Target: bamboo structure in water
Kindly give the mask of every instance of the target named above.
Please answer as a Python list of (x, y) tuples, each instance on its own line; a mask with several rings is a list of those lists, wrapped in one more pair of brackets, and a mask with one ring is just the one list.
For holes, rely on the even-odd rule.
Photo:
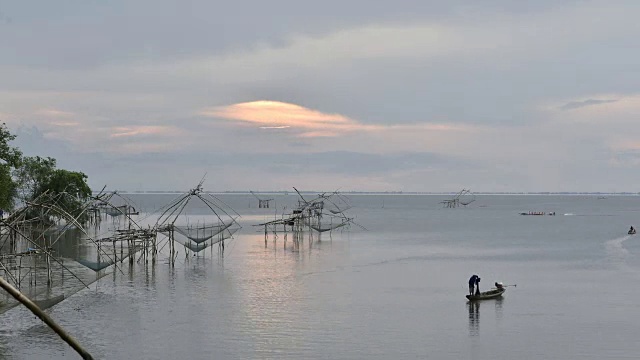
[[(203, 191), (202, 182), (193, 189), (177, 198), (166, 207), (160, 215), (154, 227), (157, 232), (166, 236), (169, 248), (171, 266), (175, 266), (175, 262), (179, 252), (176, 248), (176, 243), (182, 245), (187, 259), (190, 253), (197, 254), (206, 248), (218, 243), (219, 254), (224, 257), (224, 242), (232, 236), (234, 232), (240, 228), (237, 219), (240, 215), (220, 200)], [(204, 221), (193, 225), (187, 212), (187, 206), (193, 202), (198, 202), (211, 212), (211, 216), (215, 219), (213, 223)]]
[(265, 246), (266, 247), (270, 231), (273, 233), (273, 241), (275, 242), (277, 238), (278, 228), (281, 227), (284, 234), (285, 248), (288, 237), (288, 229), (290, 229), (292, 236), (292, 240), (294, 249), (298, 247), (304, 238), (304, 234), (308, 234), (310, 242), (314, 239), (314, 232), (321, 234), (328, 231), (331, 236), (331, 231), (344, 227), (348, 227), (353, 224), (364, 229), (362, 226), (354, 222), (353, 219), (346, 216), (345, 211), (352, 207), (346, 198), (337, 192), (320, 194), (316, 197), (310, 200), (305, 199), (299, 191), (294, 187), (299, 197), (298, 205), (291, 213), (285, 214), (283, 213), (281, 217), (255, 225), (264, 228)]
[[(41, 311), (54, 305), (106, 275), (110, 268), (114, 274), (122, 271), (119, 266), (128, 258), (129, 271), (133, 269), (136, 262), (147, 265), (150, 261), (152, 272), (160, 251), (159, 243), (165, 235), (170, 249), (169, 262), (173, 268), (179, 251), (175, 243), (184, 244), (185, 254), (198, 252), (217, 243), (220, 254), (224, 254), (225, 242), (240, 228), (235, 219), (240, 215), (209, 194), (203, 193), (200, 185), (166, 207), (155, 224), (144, 229), (132, 218), (140, 213), (125, 199), (123, 205), (113, 203), (122, 196), (114, 192), (109, 194), (101, 193), (94, 197), (81, 209), (78, 217), (71, 216), (54, 201), (45, 201), (39, 198), (25, 204), (23, 208), (17, 209), (6, 218), (0, 219), (0, 275), (6, 294), (0, 290), (0, 313), (22, 304), (45, 316), (37, 315), (53, 328), (56, 324)], [(184, 212), (190, 199), (199, 199), (210, 209), (218, 223), (192, 227), (179, 223), (188, 218)], [(85, 358), (92, 357), (76, 343), (72, 346)], [(178, 240), (178, 236), (184, 236), (195, 243), (195, 248), (190, 242)], [(61, 335), (67, 342), (73, 343), (73, 338)], [(111, 224), (105, 221), (110, 217)], [(63, 333), (59, 327), (56, 332)], [(101, 230), (106, 225), (106, 231)]]
[(3, 289), (31, 311), (35, 315), (43, 321), (80, 355), (84, 359), (93, 359), (89, 352), (83, 348), (81, 344), (71, 335), (69, 334), (61, 327), (47, 314), (42, 310), (32, 301), (9, 283), (5, 279), (0, 276), (0, 286)]
[(440, 202), (446, 208), (456, 208), (461, 205), (465, 207), (475, 201), (475, 194), (471, 192), (471, 190), (466, 189), (462, 189), (451, 199), (444, 200)]

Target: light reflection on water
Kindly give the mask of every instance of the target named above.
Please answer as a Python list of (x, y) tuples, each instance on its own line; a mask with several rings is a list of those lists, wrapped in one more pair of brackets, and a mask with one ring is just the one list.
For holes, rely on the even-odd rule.
[[(264, 233), (250, 225), (274, 216), (246, 206), (251, 198), (230, 196), (224, 199), (244, 215), (243, 228), (228, 246), (226, 256), (220, 259), (215, 248), (187, 258), (181, 251), (174, 270), (162, 259), (154, 266), (139, 265), (109, 274), (89, 290), (84, 290), (50, 309), (50, 314), (100, 358), (127, 359), (131, 358), (154, 359), (197, 358), (236, 359), (259, 358), (298, 359), (334, 358), (349, 359), (428, 358), (446, 359), (545, 358), (576, 359), (630, 357), (640, 352), (634, 333), (640, 332), (640, 324), (634, 316), (640, 288), (627, 285), (638, 278), (640, 246), (622, 234), (638, 215), (629, 199), (610, 199), (593, 204), (589, 199), (574, 197), (478, 197), (478, 206), (464, 209), (440, 209), (437, 197), (387, 196), (382, 210), (380, 197), (355, 197), (353, 211), (368, 231), (338, 232), (295, 247), (289, 236), (285, 247), (283, 234), (274, 242), (271, 233), (265, 245)], [(0, 326), (0, 356), (19, 359), (74, 358), (73, 352), (37, 320), (18, 307), (4, 314)], [(504, 298), (466, 304), (467, 280), (471, 273), (478, 273), (490, 283), (498, 280), (519, 285), (508, 290)], [(517, 216), (517, 211), (537, 209), (579, 214), (600, 213), (614, 216), (563, 216), (536, 218)], [(616, 292), (592, 292), (587, 289), (612, 289)]]

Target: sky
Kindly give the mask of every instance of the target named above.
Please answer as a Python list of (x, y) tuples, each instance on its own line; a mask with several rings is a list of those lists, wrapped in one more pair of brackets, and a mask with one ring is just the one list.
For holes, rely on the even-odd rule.
[(18, 137), (14, 142), (25, 154), (56, 157), (60, 167), (86, 173), (93, 189), (148, 190), (182, 190), (194, 187), (204, 176), (206, 190), (305, 190), (454, 192), (463, 188), (479, 192), (560, 191), (640, 191), (640, 1), (430, 1), (325, 0), (217, 1), (114, 0), (0, 1), (0, 117)]

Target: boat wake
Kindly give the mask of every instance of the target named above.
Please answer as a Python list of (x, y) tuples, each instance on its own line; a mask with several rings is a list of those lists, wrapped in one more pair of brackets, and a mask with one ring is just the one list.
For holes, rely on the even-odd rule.
[(590, 217), (609, 217), (616, 216), (613, 214), (582, 214), (568, 213), (564, 213), (563, 216), (571, 216)]
[(612, 239), (605, 242), (605, 248), (607, 255), (608, 260), (621, 270), (629, 272), (634, 272), (640, 274), (637, 270), (635, 270), (627, 263), (630, 253), (624, 246), (625, 241), (631, 238), (630, 234), (622, 237)]

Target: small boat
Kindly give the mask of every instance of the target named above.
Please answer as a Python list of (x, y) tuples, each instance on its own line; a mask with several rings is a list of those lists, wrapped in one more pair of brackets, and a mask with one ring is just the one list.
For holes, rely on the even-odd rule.
[(628, 233), (628, 235), (631, 235), (636, 234), (636, 230), (634, 228), (633, 230), (629, 230)]
[(497, 298), (501, 296), (507, 290), (504, 287), (500, 289), (496, 288), (495, 288), (485, 292), (483, 292), (477, 295), (466, 295), (466, 298), (470, 301), (475, 301), (491, 299)]

